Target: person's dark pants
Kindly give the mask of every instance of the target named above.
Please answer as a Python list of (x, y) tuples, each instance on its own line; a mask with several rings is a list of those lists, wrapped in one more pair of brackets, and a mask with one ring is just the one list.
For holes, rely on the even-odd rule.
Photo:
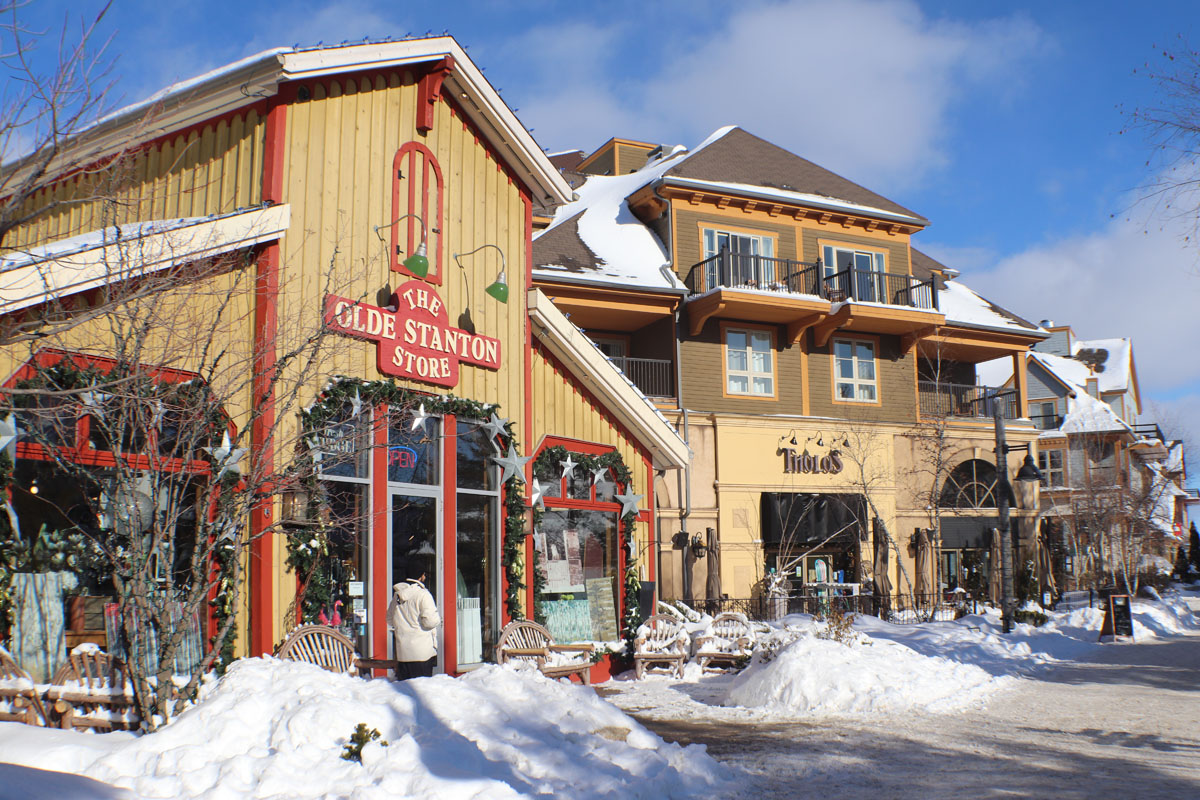
[(436, 656), (426, 661), (412, 662), (398, 661), (396, 669), (396, 679), (399, 680), (422, 677), (432, 677), (436, 664)]

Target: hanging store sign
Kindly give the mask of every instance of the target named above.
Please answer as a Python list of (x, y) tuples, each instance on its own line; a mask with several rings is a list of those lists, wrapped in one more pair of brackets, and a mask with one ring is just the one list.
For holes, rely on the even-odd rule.
[(784, 472), (799, 474), (837, 474), (841, 472), (844, 466), (840, 454), (836, 451), (831, 451), (827, 456), (820, 456), (810, 455), (807, 451), (799, 453), (792, 449), (784, 449)]
[(398, 288), (392, 298), (392, 307), (384, 308), (334, 295), (327, 295), (325, 302), (325, 321), (334, 331), (352, 337), (377, 342), (378, 368), (383, 374), (453, 388), (458, 383), (460, 362), (495, 370), (500, 368), (501, 346), (500, 340), (452, 327), (448, 324), (448, 312), (439, 295), (423, 282), (412, 280)]

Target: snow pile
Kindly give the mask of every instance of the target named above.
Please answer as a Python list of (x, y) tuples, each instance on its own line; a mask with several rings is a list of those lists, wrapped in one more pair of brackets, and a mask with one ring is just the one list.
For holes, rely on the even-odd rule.
[(859, 633), (856, 641), (839, 642), (818, 637), (814, 630), (800, 631), (794, 640), (781, 646), (773, 655), (755, 657), (753, 664), (733, 680), (725, 703), (762, 709), (770, 713), (791, 716), (818, 716), (906, 711), (910, 710), (949, 711), (976, 704), (1007, 683), (1009, 679), (995, 678), (980, 667), (918, 652), (896, 641), (876, 640)]
[[(535, 672), (486, 666), (458, 679), (442, 676), (399, 683), (339, 676), (310, 665), (265, 658), (238, 660), (203, 701), (157, 733), (141, 737), (118, 734), (93, 736), (0, 723), (0, 753), (14, 763), (81, 774), (147, 797), (358, 798), (502, 798), (526, 796), (663, 798), (708, 795), (725, 780), (723, 770), (699, 748), (667, 744), (585, 687), (552, 681)], [(377, 729), (388, 746), (375, 741), (363, 747), (361, 764), (339, 757), (357, 724)]]

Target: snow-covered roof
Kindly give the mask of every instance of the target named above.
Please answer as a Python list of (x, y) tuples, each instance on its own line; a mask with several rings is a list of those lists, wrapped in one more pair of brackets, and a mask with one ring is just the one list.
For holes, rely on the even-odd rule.
[(758, 199), (772, 199), (788, 203), (793, 203), (840, 211), (850, 211), (890, 218), (923, 225), (927, 222), (922, 218), (915, 215), (897, 213), (893, 211), (824, 195), (765, 186), (733, 182), (727, 182), (678, 177), (670, 177), (670, 184), (690, 188), (704, 189), (727, 194), (749, 196)]
[[(367, 69), (401, 69), (450, 57), (455, 65), (446, 75), (445, 91), (463, 99), (458, 106), (535, 192), (534, 202), (564, 202), (571, 196), (570, 187), (516, 116), (453, 37), (441, 36), (326, 46), (272, 48), (170, 86), (147, 99), (125, 107), (96, 121), (66, 144), (49, 167), (49, 175), (123, 151), (137, 142), (146, 141), (213, 119), (276, 95), (282, 83), (315, 79)], [(25, 157), (5, 167), (13, 170), (19, 178), (34, 162)]]
[(0, 314), (10, 313), (106, 285), (139, 277), (177, 265), (196, 261), (276, 239), (286, 231), (290, 221), (290, 207), (285, 204), (204, 217), (158, 220), (108, 227), (22, 251), (13, 249), (0, 258)]
[(1129, 338), (1110, 338), (1109, 339), (1075, 340), (1072, 345), (1072, 353), (1074, 358), (1090, 366), (1094, 372), (1100, 392), (1113, 392), (1124, 391), (1130, 388), (1132, 380), (1132, 346)]
[(692, 151), (680, 146), (649, 162), (636, 172), (617, 176), (590, 176), (576, 191), (577, 199), (558, 208), (550, 225), (534, 236), (535, 276), (551, 280), (564, 274), (582, 276), (603, 282), (646, 289), (675, 290), (683, 287), (670, 268), (670, 255), (660, 239), (632, 213), (625, 198), (662, 176), (666, 171), (728, 133), (733, 128), (725, 127), (718, 130)]
[(977, 327), (1024, 333), (1040, 333), (1041, 329), (995, 305), (957, 280), (945, 281), (938, 295), (939, 310), (945, 315), (948, 324), (960, 324)]
[(989, 361), (976, 364), (976, 374), (978, 382), (984, 385), (994, 387), (1003, 387), (1012, 377), (1012, 359), (1006, 356)]
[(1116, 414), (1108, 404), (1091, 396), (1084, 391), (1080, 391), (1072, 398), (1068, 398), (1068, 411), (1059, 430), (1064, 433), (1093, 433), (1122, 431), (1127, 432), (1131, 431), (1130, 426)]

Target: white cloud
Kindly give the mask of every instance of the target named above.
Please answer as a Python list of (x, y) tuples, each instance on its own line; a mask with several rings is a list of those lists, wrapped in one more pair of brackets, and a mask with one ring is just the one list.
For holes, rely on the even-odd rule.
[[(529, 89), (523, 116), (538, 129), (539, 141), (556, 149), (603, 141), (613, 135), (693, 144), (722, 124), (736, 124), (847, 176), (887, 192), (912, 186), (946, 163), (949, 116), (956, 101), (970, 91), (1008, 92), (1022, 81), (1030, 56), (1045, 46), (1045, 35), (1023, 17), (1004, 18), (973, 25), (929, 19), (915, 3), (904, 0), (851, 0), (834, 4), (817, 0), (794, 0), (790, 2), (741, 4), (697, 36), (662, 39), (655, 53), (631, 54), (613, 46), (625, 32), (619, 26), (585, 27), (578, 24), (540, 28), (525, 44), (557, 43), (550, 60), (534, 46), (525, 52), (537, 53), (544, 81)], [(616, 58), (637, 58), (643, 73), (665, 63), (660, 75), (615, 83)], [(617, 124), (636, 124), (634, 131), (615, 128)]]
[(1200, 392), (1200, 359), (1193, 348), (1200, 339), (1200, 276), (1196, 268), (1200, 252), (1185, 236), (1191, 233), (1190, 223), (1176, 217), (1157, 227), (1140, 226), (1136, 221), (1115, 219), (1101, 231), (1051, 241), (1002, 260), (987, 272), (965, 272), (963, 282), (995, 301), (1032, 320), (1052, 319), (1058, 324), (1069, 324), (1081, 338), (1132, 337), (1140, 384), (1145, 395), (1188, 390)]

